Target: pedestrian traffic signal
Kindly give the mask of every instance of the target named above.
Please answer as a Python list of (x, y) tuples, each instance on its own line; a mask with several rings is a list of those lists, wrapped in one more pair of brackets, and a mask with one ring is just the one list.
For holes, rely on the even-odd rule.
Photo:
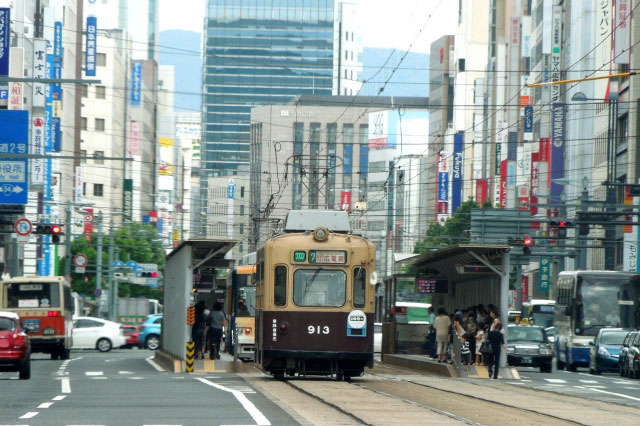
[(56, 224), (41, 223), (37, 223), (35, 227), (34, 234), (41, 235), (47, 235), (51, 236), (51, 243), (56, 244), (60, 242), (60, 236), (62, 233), (62, 225)]

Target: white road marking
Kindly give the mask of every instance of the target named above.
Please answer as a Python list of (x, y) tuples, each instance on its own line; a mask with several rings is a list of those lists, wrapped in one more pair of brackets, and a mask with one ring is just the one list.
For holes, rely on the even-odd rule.
[(598, 392), (604, 393), (629, 399), (637, 401), (640, 401), (640, 398), (638, 398), (622, 394), (613, 392), (606, 391), (599, 389), (590, 388), (590, 390), (592, 390)]
[(42, 403), (36, 408), (48, 408), (55, 403), (51, 402), (45, 402), (47, 403)]
[(124, 375), (134, 374), (133, 372), (127, 371), (119, 371), (119, 374)]
[(617, 380), (619, 381), (613, 381), (614, 384), (618, 384), (629, 385), (633, 384), (635, 382), (629, 381), (631, 380), (627, 381)]
[(242, 392), (237, 391), (217, 384), (210, 381), (206, 379), (200, 378), (196, 378), (203, 383), (216, 388), (233, 394), (236, 399), (240, 402), (243, 407), (252, 417), (256, 422), (257, 425), (262, 425), (267, 426), (272, 424), (269, 421)]
[(146, 358), (145, 360), (158, 371), (165, 371), (165, 369), (163, 368), (154, 361), (153, 362), (153, 357), (148, 357), (150, 358)]
[(103, 372), (101, 371), (88, 371), (84, 373), (86, 374), (84, 375), (89, 376), (102, 376), (103, 374)]
[(61, 392), (64, 393), (71, 393), (70, 381), (68, 377), (65, 377), (61, 379), (61, 388), (62, 386)]
[(64, 395), (60, 395), (53, 398), (54, 401), (58, 401), (62, 400), (67, 397)]
[(107, 380), (108, 378), (109, 377), (102, 376), (99, 376), (95, 377), (91, 377), (91, 379), (96, 380)]
[(550, 378), (545, 378), (544, 380), (549, 382), (552, 383), (567, 383), (567, 381), (562, 379), (552, 379), (554, 378), (548, 379)]
[(25, 419), (32, 418), (38, 415), (40, 413), (38, 412), (27, 412), (27, 413), (20, 417), (20, 419)]
[(143, 377), (128, 377), (128, 379), (133, 380), (141, 380), (145, 378)]
[(598, 381), (594, 380), (579, 380), (580, 382), (588, 384), (592, 383), (593, 384), (599, 383)]
[(602, 388), (606, 388), (606, 386), (598, 385), (585, 385), (585, 387), (591, 389)]

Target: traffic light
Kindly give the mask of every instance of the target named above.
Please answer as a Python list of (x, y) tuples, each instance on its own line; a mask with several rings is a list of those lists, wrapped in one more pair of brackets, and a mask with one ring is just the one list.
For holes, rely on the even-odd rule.
[(523, 245), (523, 254), (525, 255), (529, 255), (531, 254), (531, 250), (530, 248), (533, 244), (533, 239), (529, 237), (524, 237), (522, 241)]
[(156, 272), (141, 272), (140, 275), (141, 277), (146, 278), (156, 278), (158, 277), (158, 273)]
[(575, 223), (564, 219), (560, 219), (558, 220), (552, 220), (548, 223), (551, 229), (556, 229), (556, 234), (559, 239), (563, 239), (567, 237), (567, 228), (575, 228)]
[(41, 235), (51, 235), (51, 241), (54, 245), (60, 242), (60, 236), (62, 233), (62, 225), (57, 224), (39, 223), (35, 227), (34, 234)]

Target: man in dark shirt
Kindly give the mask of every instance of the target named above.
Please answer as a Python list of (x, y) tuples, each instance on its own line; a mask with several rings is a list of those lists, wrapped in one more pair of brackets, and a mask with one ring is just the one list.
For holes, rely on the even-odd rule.
[(493, 379), (497, 379), (498, 375), (501, 351), (501, 348), (504, 348), (506, 354), (507, 352), (507, 348), (504, 342), (504, 337), (501, 331), (502, 329), (502, 325), (499, 321), (494, 327), (494, 330), (489, 332), (488, 336), (488, 340), (491, 346), (492, 350), (491, 359), (489, 363), (489, 374), (490, 378), (493, 374)]

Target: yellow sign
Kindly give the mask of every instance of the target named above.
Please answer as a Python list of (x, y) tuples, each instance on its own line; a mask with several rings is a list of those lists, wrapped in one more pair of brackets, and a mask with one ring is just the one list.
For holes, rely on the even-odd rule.
[(58, 118), (60, 118), (62, 115), (62, 102), (60, 101), (52, 101), (52, 116)]
[(173, 148), (174, 144), (174, 140), (170, 138), (159, 138), (160, 150), (160, 161), (158, 173), (159, 175), (168, 176), (172, 176), (174, 172), (174, 163), (175, 153)]
[(174, 230), (173, 233), (173, 242), (178, 242), (179, 240), (179, 232), (178, 230)]

